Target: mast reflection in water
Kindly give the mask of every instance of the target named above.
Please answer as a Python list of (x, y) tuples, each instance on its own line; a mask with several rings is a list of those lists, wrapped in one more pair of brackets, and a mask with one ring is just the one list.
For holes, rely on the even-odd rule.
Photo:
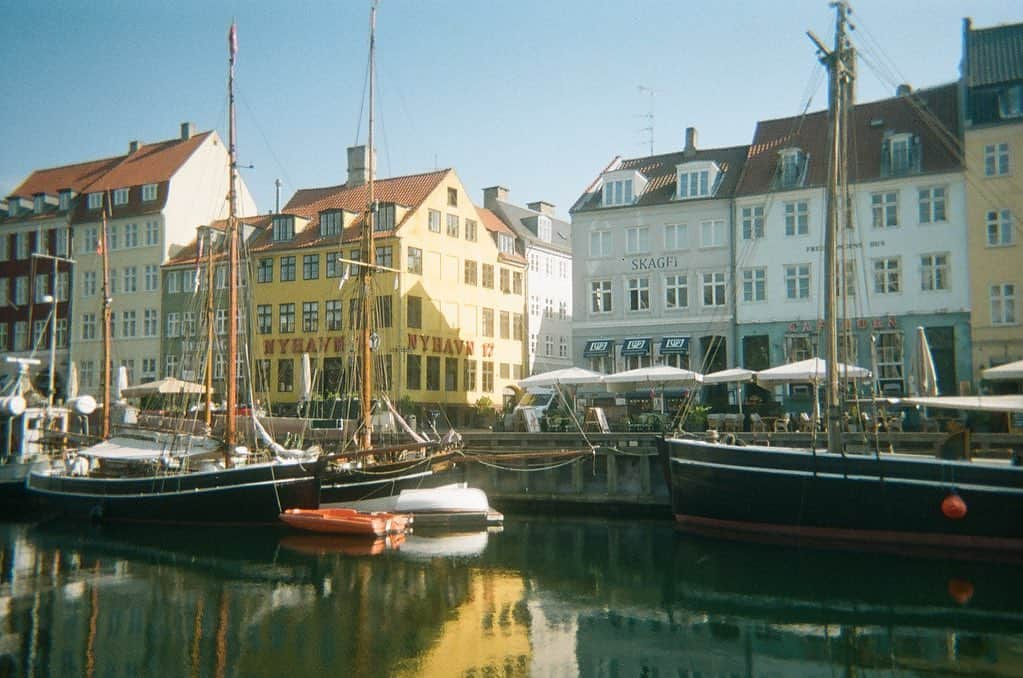
[(826, 553), (715, 542), (678, 534), (668, 523), (602, 522), (509, 518), (503, 532), (455, 535), (414, 534), (371, 542), (261, 530), (66, 529), (48, 525), (1, 525), (0, 675), (64, 676), (161, 675), (204, 676), (309, 675), (329, 670), (338, 675), (479, 676), (798, 675), (802, 674), (1023, 676), (1023, 600), (1018, 565), (922, 561), (874, 555)]

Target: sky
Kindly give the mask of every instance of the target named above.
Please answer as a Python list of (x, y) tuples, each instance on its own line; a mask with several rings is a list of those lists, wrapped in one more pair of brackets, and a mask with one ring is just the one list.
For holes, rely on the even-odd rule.
[[(757, 121), (826, 108), (826, 83), (807, 29), (831, 45), (835, 15), (826, 0), (692, 2), (684, 0), (380, 0), (377, 15), (376, 146), (379, 178), (453, 167), (477, 205), (486, 186), (503, 185), (516, 205), (541, 200), (556, 204), (556, 216), (567, 221), (570, 207), (615, 156), (638, 157), (680, 150), (686, 127), (695, 127), (698, 148), (749, 144)], [(6, 196), (34, 170), (124, 154), (131, 140), (153, 142), (176, 137), (184, 120), (227, 137), (227, 32), (234, 19), (239, 37), (236, 78), (239, 165), (261, 212), (274, 210), (275, 180), (280, 179), (282, 205), (297, 189), (342, 184), (346, 178), (346, 147), (366, 142), (369, 0), (174, 0), (67, 0), (48, 2), (0, 0), (0, 60), (7, 75), (0, 114), (0, 194)], [(958, 79), (964, 17), (972, 17), (974, 27), (1023, 22), (1020, 0), (862, 0), (852, 3), (853, 40), (860, 52), (856, 98), (864, 102), (892, 96), (898, 82), (924, 88)]]

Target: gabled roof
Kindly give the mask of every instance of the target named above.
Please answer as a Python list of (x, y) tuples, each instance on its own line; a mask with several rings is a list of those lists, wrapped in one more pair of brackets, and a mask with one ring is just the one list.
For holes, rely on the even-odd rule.
[[(198, 238), (194, 238), (174, 255), (164, 262), (163, 267), (171, 267), (186, 264), (194, 264), (198, 253)], [(239, 225), (252, 228), (253, 232), (250, 236), (250, 241), (255, 240), (271, 225), (272, 215), (259, 215), (248, 217), (238, 217)], [(227, 227), (227, 219), (221, 219), (210, 223), (208, 227), (224, 233)], [(220, 259), (224, 257), (224, 252), (215, 254), (214, 259)]]
[(87, 187), (88, 193), (169, 181), (172, 177), (194, 152), (213, 132), (209, 131), (193, 135), (187, 139), (174, 139), (141, 146), (137, 151), (121, 157), (119, 163)]
[(122, 156), (33, 171), (24, 182), (9, 195), (30, 199), (36, 194), (43, 193), (56, 196), (61, 189), (71, 189), (77, 193), (81, 192), (101, 176), (112, 169), (124, 157)]
[[(339, 239), (336, 235), (324, 237), (319, 236), (319, 213), (326, 210), (343, 209), (360, 215), (346, 227), (341, 237), (341, 242), (357, 240), (360, 236), (368, 197), (368, 184), (349, 187), (345, 184), (329, 187), (298, 190), (282, 210), (282, 214), (294, 215), (309, 220), (309, 224), (291, 240), (283, 243), (274, 243), (269, 231), (258, 238), (252, 245), (251, 250), (266, 250), (276, 246), (289, 249), (320, 245), (326, 242), (336, 243)], [(395, 224), (395, 231), (407, 220), (452, 170), (444, 169), (427, 173), (374, 180), (374, 199), (379, 203), (394, 203), (410, 208), (400, 222)], [(392, 232), (376, 232), (373, 237), (382, 237)]]
[[(481, 222), (488, 231), (495, 234), (505, 234), (515, 238), (516, 236), (514, 232), (499, 216), (489, 209), (481, 207), (476, 207)], [(503, 252), (499, 252), (499, 259), (522, 264), (526, 262), (525, 258), (518, 253), (510, 254)]]
[[(683, 151), (667, 154), (621, 160), (618, 164), (612, 163), (602, 174), (610, 171), (635, 170), (644, 176), (648, 182), (643, 192), (631, 206), (646, 206), (682, 202), (675, 199), (678, 166), (685, 163), (710, 161), (716, 163), (723, 175), (717, 190), (713, 196), (704, 199), (731, 198), (735, 190), (747, 155), (748, 146), (707, 149), (698, 149), (688, 155)], [(600, 197), (599, 182), (595, 181), (572, 209), (573, 212), (600, 208)]]
[(1023, 24), (1002, 25), (983, 29), (972, 29), (967, 21), (964, 33), (967, 71), (964, 75), (967, 87), (976, 87), (1023, 80)]
[(536, 211), (511, 204), (497, 199), (494, 204), (493, 213), (511, 228), (514, 233), (525, 242), (534, 242), (546, 247), (571, 254), (571, 225), (565, 221), (546, 215), (551, 220), (552, 228), (552, 238), (550, 242), (542, 240), (538, 237), (538, 219), (542, 214)]
[[(959, 136), (958, 103), (958, 87), (955, 83), (927, 89), (914, 91), (907, 95), (856, 105), (851, 116), (850, 157), (850, 182), (867, 181), (881, 178), (883, 143), (886, 133), (910, 133), (919, 137), (922, 149), (920, 173), (952, 171), (963, 167), (954, 149)], [(827, 180), (828, 137), (829, 128), (827, 111), (818, 111), (807, 115), (758, 122), (741, 181), (735, 191), (738, 196), (772, 192), (779, 161), (778, 152), (786, 148), (799, 148), (808, 156), (804, 187), (824, 186)]]

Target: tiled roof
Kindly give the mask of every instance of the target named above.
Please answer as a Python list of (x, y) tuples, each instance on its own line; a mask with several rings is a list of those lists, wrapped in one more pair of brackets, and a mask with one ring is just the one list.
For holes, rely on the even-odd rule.
[[(163, 266), (173, 266), (194, 263), (198, 252), (198, 241), (196, 237), (187, 244), (173, 256), (166, 261)], [(255, 230), (250, 237), (250, 242), (260, 236), (271, 224), (272, 215), (260, 215), (249, 217), (238, 217), (239, 223)], [(227, 219), (221, 219), (209, 224), (210, 228), (223, 232), (227, 226)], [(214, 258), (221, 258), (221, 254)]]
[(1023, 24), (1011, 24), (982, 29), (967, 28), (965, 33), (966, 43), (965, 47), (967, 70), (965, 74), (967, 86), (974, 87), (1017, 81), (1023, 81)]
[(544, 246), (571, 254), (571, 224), (550, 216), (552, 227), (552, 238), (550, 242), (540, 240), (537, 231), (537, 219), (541, 213), (502, 201), (495, 201), (495, 214), (511, 227), (513, 232), (525, 241), (536, 242)]
[[(731, 147), (710, 149), (698, 149), (688, 156), (682, 151), (660, 155), (624, 160), (604, 171), (635, 170), (644, 176), (648, 182), (643, 193), (632, 206), (646, 206), (671, 203), (675, 202), (677, 166), (689, 162), (714, 161), (723, 173), (723, 177), (713, 199), (731, 198), (735, 190), (747, 155), (748, 146)], [(578, 200), (572, 211), (581, 211), (600, 208), (600, 191), (597, 187), (598, 183), (594, 181), (587, 193)]]
[[(368, 195), (368, 184), (353, 187), (342, 185), (322, 188), (302, 189), (296, 192), (283, 209), (282, 213), (301, 217), (309, 220), (309, 224), (302, 230), (295, 233), (295, 238), (284, 243), (274, 243), (269, 230), (261, 236), (249, 247), (254, 251), (263, 251), (276, 247), (292, 249), (321, 245), (327, 242), (336, 243), (338, 236), (320, 237), (318, 225), (320, 212), (333, 209), (342, 209), (360, 215), (342, 232), (341, 242), (355, 241), (360, 238)], [(400, 222), (395, 225), (395, 231), (408, 219), (451, 170), (445, 169), (427, 173), (374, 180), (374, 199), (379, 202), (391, 202), (410, 208)], [(373, 237), (384, 237), (392, 232), (376, 232)]]
[[(959, 132), (957, 104), (958, 88), (955, 83), (928, 89), (915, 91), (908, 95), (856, 105), (852, 114), (850, 142), (850, 181), (866, 181), (881, 178), (882, 148), (886, 132), (911, 133), (919, 137), (921, 149), (921, 173), (952, 171), (962, 166), (954, 148)], [(799, 148), (808, 156), (805, 180), (801, 187), (822, 186), (827, 182), (828, 132), (828, 111), (820, 111), (801, 116), (758, 122), (740, 184), (735, 195), (770, 193), (777, 172), (780, 149)]]
[(36, 194), (43, 193), (56, 196), (61, 189), (71, 189), (77, 193), (87, 187), (122, 160), (123, 156), (33, 171), (24, 182), (13, 191), (10, 195), (30, 199)]
[(192, 154), (213, 132), (210, 131), (194, 135), (187, 139), (174, 139), (141, 146), (138, 150), (121, 158), (119, 163), (108, 172), (104, 174), (93, 184), (87, 187), (89, 192), (94, 192), (142, 185), (146, 184), (167, 182)]
[(504, 233), (515, 237), (515, 233), (506, 225), (496, 213), (489, 209), (481, 207), (476, 207), (478, 214), (479, 212), (481, 222), (487, 230), (493, 233)]

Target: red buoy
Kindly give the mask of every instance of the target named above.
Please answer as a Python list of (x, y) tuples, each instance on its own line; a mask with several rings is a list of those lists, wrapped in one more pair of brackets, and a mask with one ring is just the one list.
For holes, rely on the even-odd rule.
[(943, 500), (941, 504), (942, 513), (948, 518), (952, 520), (959, 520), (965, 517), (967, 513), (967, 506), (965, 502), (957, 493), (954, 492), (947, 495)]
[(974, 588), (972, 584), (969, 580), (955, 579), (949, 579), (948, 586), (948, 591), (950, 596), (960, 605), (964, 605), (970, 601), (974, 594)]

